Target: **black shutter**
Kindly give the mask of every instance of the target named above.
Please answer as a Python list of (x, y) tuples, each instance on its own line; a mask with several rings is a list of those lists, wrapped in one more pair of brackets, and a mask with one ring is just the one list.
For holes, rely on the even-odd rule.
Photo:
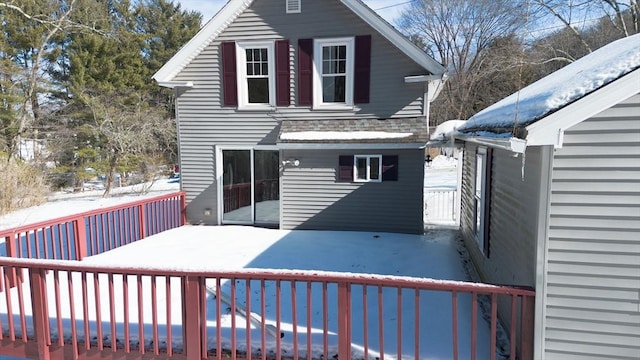
[(492, 163), (493, 149), (488, 147), (486, 156), (485, 177), (485, 190), (483, 196), (484, 200), (484, 227), (483, 231), (484, 243), (484, 254), (488, 259), (490, 255), (490, 233), (491, 195), (492, 180), (491, 176), (492, 172)]
[(223, 102), (224, 106), (238, 106), (237, 87), (236, 62), (236, 53), (235, 42), (222, 42), (221, 45), (222, 69), (223, 77)]
[(313, 39), (298, 39), (298, 70), (297, 68), (298, 75), (297, 83), (298, 101), (298, 105), (305, 106), (311, 106), (313, 97)]
[(289, 56), (289, 40), (279, 40), (275, 42), (276, 78), (276, 106), (290, 106), (290, 79)]
[(382, 155), (382, 181), (398, 181), (398, 167), (399, 159), (398, 155)]
[(353, 155), (339, 155), (338, 177), (338, 181), (345, 182), (349, 182), (353, 181), (353, 173), (354, 159)]
[(361, 36), (356, 36), (355, 41), (355, 56), (354, 66), (355, 70), (354, 77), (354, 103), (369, 103), (370, 99), (370, 78), (371, 56), (371, 35), (363, 35)]

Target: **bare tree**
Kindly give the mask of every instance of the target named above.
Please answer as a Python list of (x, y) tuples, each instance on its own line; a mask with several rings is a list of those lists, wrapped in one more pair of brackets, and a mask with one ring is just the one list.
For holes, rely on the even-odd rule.
[(175, 140), (175, 122), (161, 109), (150, 107), (142, 95), (133, 93), (126, 96), (119, 94), (86, 96), (85, 101), (92, 114), (93, 120), (89, 126), (94, 135), (98, 140), (96, 146), (106, 166), (106, 177), (104, 197), (109, 197), (117, 169), (122, 166), (125, 161), (133, 162), (142, 167), (152, 166), (157, 158), (161, 156), (168, 143)]
[(499, 38), (509, 38), (526, 28), (530, 16), (529, 9), (523, 1), (513, 0), (452, 0), (448, 1), (432, 0), (414, 0), (401, 16), (399, 22), (402, 29), (412, 38), (419, 38), (426, 47), (426, 51), (446, 66), (451, 74), (450, 79), (445, 85), (444, 93), (434, 105), (434, 117), (437, 123), (454, 118), (464, 118), (477, 111), (473, 103), (473, 97), (480, 82), (498, 71), (516, 66), (518, 62), (508, 58), (509, 62), (497, 67), (494, 60), (489, 67), (485, 62), (487, 49)]

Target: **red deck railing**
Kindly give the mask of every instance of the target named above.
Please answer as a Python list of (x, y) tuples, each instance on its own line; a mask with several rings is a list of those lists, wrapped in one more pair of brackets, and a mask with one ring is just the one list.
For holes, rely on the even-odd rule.
[[(359, 358), (420, 358), (426, 349), (421, 348), (421, 337), (429, 336), (425, 328), (435, 326), (438, 332), (449, 332), (448, 359), (495, 359), (498, 333), (498, 303), (500, 299), (511, 306), (507, 315), (513, 325), (508, 333), (511, 347), (507, 355), (512, 359), (531, 359), (534, 291), (524, 289), (452, 281), (352, 274), (261, 270), (230, 271), (174, 270), (129, 267), (125, 268), (88, 266), (81, 262), (0, 258), (0, 278), (6, 284), (9, 269), (26, 281), (12, 290), (2, 286), (0, 300), (0, 354), (44, 359), (139, 358), (209, 359), (244, 358), (266, 359)], [(437, 309), (447, 314), (448, 322), (433, 324), (434, 310), (424, 306), (423, 299), (448, 296), (449, 309)], [(490, 328), (489, 344), (481, 344), (480, 329), (484, 311)], [(461, 313), (471, 313), (471, 324), (459, 321)], [(389, 308), (383, 305), (391, 301), (393, 322), (387, 323)], [(275, 316), (266, 319), (267, 308), (275, 306)], [(354, 333), (365, 335), (355, 340)], [(490, 351), (479, 353), (481, 347)], [(229, 316), (238, 313), (246, 317)]]
[(4, 239), (4, 244), (0, 244), (0, 255), (19, 258), (70, 260), (81, 260), (87, 256), (95, 255), (141, 239), (160, 232), (185, 225), (185, 196), (183, 192), (176, 192), (119, 205), (76, 214), (0, 231), (0, 239)]

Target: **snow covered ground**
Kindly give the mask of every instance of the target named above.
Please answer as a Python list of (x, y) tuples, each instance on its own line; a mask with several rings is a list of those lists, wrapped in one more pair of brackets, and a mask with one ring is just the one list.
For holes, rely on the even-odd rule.
[[(71, 215), (88, 211), (117, 205), (163, 194), (178, 191), (180, 182), (173, 179), (160, 179), (151, 184), (147, 183), (111, 189), (112, 196), (108, 198), (102, 198), (103, 191), (97, 190), (74, 193), (57, 192), (53, 194), (49, 197), (49, 201), (41, 205), (23, 209), (0, 216), (0, 230), (7, 229), (65, 216)], [(0, 242), (4, 242), (4, 239), (0, 239)], [(144, 190), (149, 192), (143, 193)]]

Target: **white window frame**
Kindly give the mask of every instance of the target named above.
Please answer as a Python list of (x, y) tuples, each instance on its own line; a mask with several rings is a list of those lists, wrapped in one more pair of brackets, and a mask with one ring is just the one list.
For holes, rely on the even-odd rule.
[[(238, 109), (260, 110), (269, 109), (275, 107), (276, 97), (275, 74), (275, 46), (273, 41), (261, 41), (257, 42), (236, 42), (236, 53), (238, 93)], [(269, 103), (249, 103), (246, 64), (246, 49), (266, 48), (268, 60)]]
[(487, 160), (487, 149), (483, 147), (479, 147), (476, 152), (473, 188), (474, 207), (473, 226), (475, 241), (484, 255), (485, 249), (485, 243), (488, 239), (485, 239), (485, 227), (489, 225), (486, 223), (486, 216), (485, 212), (486, 194), (487, 178), (486, 174)]
[[(355, 48), (355, 37), (346, 37), (344, 38), (320, 39), (314, 39), (314, 56), (313, 67), (314, 71), (313, 92), (313, 105), (314, 109), (336, 109), (340, 110), (353, 107), (354, 78)], [(345, 102), (323, 102), (323, 76), (322, 72), (323, 48), (327, 46), (346, 46), (346, 77)]]
[[(382, 182), (382, 155), (354, 155), (353, 178), (354, 182)], [(362, 158), (366, 158), (366, 178), (359, 178), (358, 175), (357, 164), (357, 160)], [(378, 167), (378, 179), (371, 179), (371, 167), (370, 163), (372, 158), (377, 158), (379, 166)]]

